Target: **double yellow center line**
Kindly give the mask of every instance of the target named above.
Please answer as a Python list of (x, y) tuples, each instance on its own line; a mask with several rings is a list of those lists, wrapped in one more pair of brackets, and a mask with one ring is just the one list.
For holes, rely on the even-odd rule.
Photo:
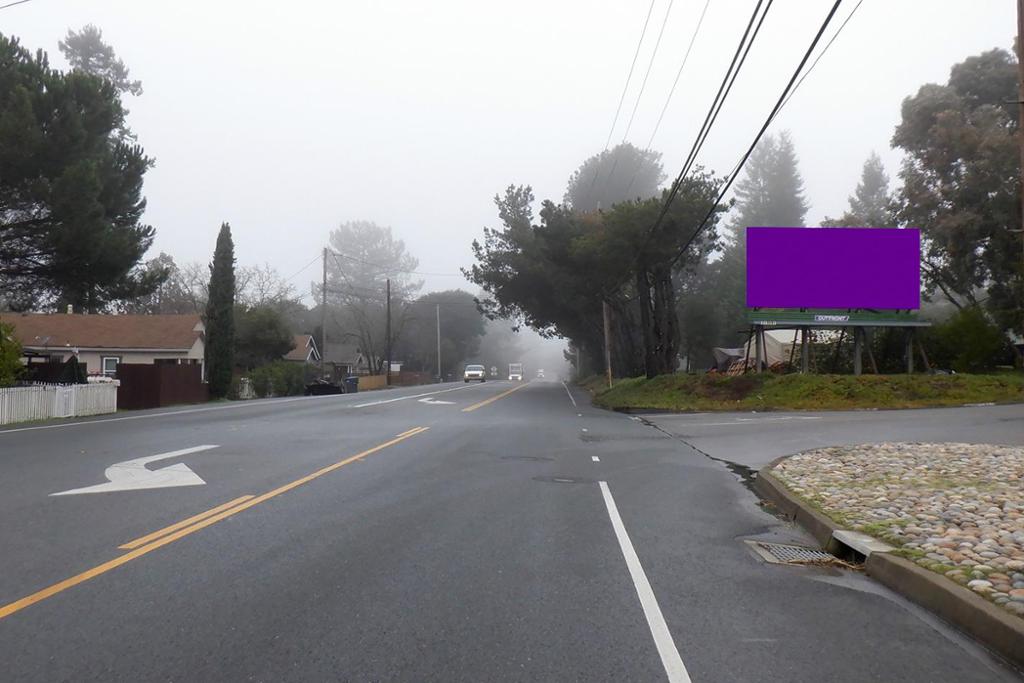
[(331, 472), (426, 431), (428, 427), (418, 427), (402, 433), (390, 440), (258, 496), (246, 495), (122, 545), (121, 549), (130, 551), (125, 554), (8, 604), (0, 606), (0, 620), (23, 609), (98, 576), (193, 533), (309, 482)]
[(462, 412), (471, 412), (488, 405), (505, 397), (523, 388), (529, 384), (529, 382), (523, 382), (523, 383), (497, 395), (462, 409)]

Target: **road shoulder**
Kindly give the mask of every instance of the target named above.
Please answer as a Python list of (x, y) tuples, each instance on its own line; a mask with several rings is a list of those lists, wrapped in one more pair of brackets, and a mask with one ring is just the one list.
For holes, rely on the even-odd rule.
[[(1024, 667), (1024, 620), (1010, 614), (990, 603), (970, 590), (890, 552), (872, 552), (866, 557), (865, 568), (867, 574), (884, 585), (931, 611), (973, 637), (1017, 667)], [(773, 504), (781, 514), (803, 527), (828, 551), (843, 550), (834, 533), (844, 529), (787, 488), (773, 473), (774, 467), (792, 456), (784, 456), (763, 467), (758, 473), (754, 486), (755, 491), (765, 500)]]

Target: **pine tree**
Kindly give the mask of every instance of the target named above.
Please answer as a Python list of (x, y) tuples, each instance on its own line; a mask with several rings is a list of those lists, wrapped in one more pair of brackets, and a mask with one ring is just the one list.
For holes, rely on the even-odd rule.
[(889, 207), (891, 201), (888, 190), (889, 180), (881, 160), (877, 154), (873, 152), (863, 166), (861, 181), (856, 188), (854, 196), (849, 197), (850, 213), (859, 218), (863, 226), (870, 227), (884, 227), (892, 224)]
[(803, 181), (798, 169), (798, 162), (791, 136), (784, 130), (778, 137), (769, 135), (760, 143), (746, 164), (745, 177), (736, 184), (736, 202), (738, 213), (733, 222), (733, 229), (742, 229), (753, 226), (803, 227), (808, 207), (804, 194)]
[(825, 218), (822, 222), (823, 227), (886, 227), (894, 224), (890, 209), (891, 199), (889, 192), (889, 178), (886, 173), (880, 157), (873, 151), (864, 164), (860, 181), (853, 195), (849, 197), (849, 209), (839, 219)]
[(206, 311), (206, 329), (205, 360), (210, 396), (217, 398), (225, 396), (230, 388), (234, 363), (235, 330), (234, 325), (235, 261), (230, 227), (228, 223), (223, 223), (220, 229), (210, 270), (209, 296)]
[(708, 280), (711, 290), (719, 300), (720, 322), (720, 343), (727, 346), (737, 346), (743, 339), (739, 331), (746, 327), (746, 258), (745, 235), (747, 227), (803, 227), (808, 208), (793, 142), (788, 132), (784, 131), (777, 136), (767, 135), (754, 151), (745, 166), (745, 175), (736, 185), (736, 214), (731, 223), (733, 234), (732, 244), (727, 247), (713, 277)]

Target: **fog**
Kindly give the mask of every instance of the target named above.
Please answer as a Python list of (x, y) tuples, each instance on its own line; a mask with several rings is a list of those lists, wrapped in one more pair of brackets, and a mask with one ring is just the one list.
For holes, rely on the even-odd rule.
[[(232, 223), (239, 264), (270, 263), (305, 292), (317, 266), (311, 265), (332, 227), (345, 220), (364, 219), (391, 226), (428, 274), (423, 292), (469, 286), (458, 273), (471, 262), (469, 244), (483, 226), (497, 224), (492, 197), (510, 183), (532, 184), (538, 198), (561, 199), (570, 172), (604, 146), (648, 3), (523, 0), (515, 3), (447, 2), (132, 2), (125, 0), (35, 0), (0, 11), (0, 32), (18, 36), (27, 48), (47, 50), (54, 65), (64, 65), (56, 43), (70, 29), (94, 22), (145, 88), (141, 97), (127, 97), (130, 125), (157, 166), (146, 175), (147, 221), (158, 229), (152, 256), (164, 250), (180, 262), (209, 260), (220, 221)], [(944, 82), (952, 64), (986, 49), (1012, 46), (1015, 23), (1013, 2), (935, 2), (867, 0), (772, 127), (792, 131), (810, 204), (809, 222), (842, 212), (869, 152), (878, 151), (895, 179), (899, 158), (888, 146), (903, 100), (926, 82)], [(730, 170), (768, 112), (828, 8), (828, 3), (780, 0), (774, 5), (750, 58), (698, 162), (723, 173)], [(681, 165), (755, 2), (713, 2), (665, 119), (652, 146), (663, 152), (666, 172), (673, 176)], [(645, 146), (704, 2), (675, 1), (628, 140)], [(657, 0), (624, 109), (630, 112), (668, 2)], [(850, 1), (841, 8), (832, 30), (854, 7)], [(624, 120), (611, 138), (623, 139)]]

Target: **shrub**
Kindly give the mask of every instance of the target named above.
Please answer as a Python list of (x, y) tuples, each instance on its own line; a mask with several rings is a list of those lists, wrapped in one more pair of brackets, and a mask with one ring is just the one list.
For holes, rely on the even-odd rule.
[(978, 372), (993, 368), (1004, 360), (1007, 342), (1004, 333), (977, 307), (969, 307), (958, 311), (947, 320), (934, 326), (925, 337), (925, 345), (930, 353), (933, 366), (943, 368), (950, 368), (958, 372)]
[(255, 394), (260, 397), (302, 395), (305, 385), (305, 368), (300, 364), (283, 361), (276, 361), (256, 368), (249, 374)]
[(22, 347), (15, 337), (13, 326), (6, 323), (0, 323), (0, 387), (11, 386), (23, 371), (21, 360)]

